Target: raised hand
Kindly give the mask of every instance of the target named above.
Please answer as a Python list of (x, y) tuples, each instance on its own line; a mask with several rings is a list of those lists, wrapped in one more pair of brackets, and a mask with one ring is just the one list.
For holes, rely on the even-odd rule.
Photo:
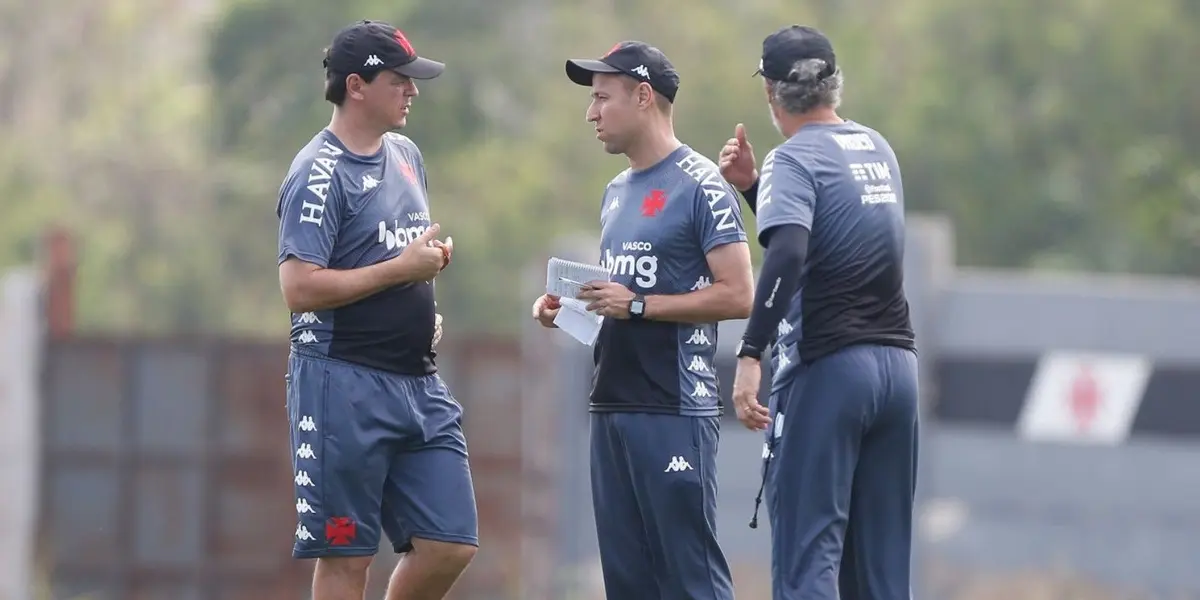
[(718, 163), (722, 176), (739, 191), (744, 191), (750, 188), (759, 178), (752, 146), (746, 137), (744, 125), (739, 123), (736, 127), (734, 136), (728, 140), (720, 152)]

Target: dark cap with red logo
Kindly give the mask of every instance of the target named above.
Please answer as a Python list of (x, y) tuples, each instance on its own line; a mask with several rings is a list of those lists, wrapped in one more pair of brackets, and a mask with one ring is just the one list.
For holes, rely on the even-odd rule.
[(571, 81), (582, 86), (591, 86), (593, 77), (595, 73), (624, 74), (638, 81), (648, 83), (650, 87), (673, 103), (680, 84), (679, 75), (665, 54), (658, 49), (642, 42), (634, 41), (626, 41), (617, 44), (598, 60), (584, 59), (572, 59), (566, 61), (566, 72)]
[(821, 59), (827, 64), (817, 78), (823, 79), (833, 74), (837, 69), (835, 53), (831, 42), (823, 33), (815, 28), (807, 26), (792, 25), (781, 29), (765, 38), (762, 44), (762, 54), (756, 75), (761, 75), (768, 79), (778, 81), (789, 81), (792, 77), (791, 72), (796, 62), (808, 59)]
[(363, 20), (341, 30), (334, 38), (325, 55), (324, 68), (339, 75), (362, 74), (389, 69), (409, 78), (426, 80), (438, 77), (444, 70), (445, 64), (418, 56), (412, 45), (400, 30), (384, 22)]

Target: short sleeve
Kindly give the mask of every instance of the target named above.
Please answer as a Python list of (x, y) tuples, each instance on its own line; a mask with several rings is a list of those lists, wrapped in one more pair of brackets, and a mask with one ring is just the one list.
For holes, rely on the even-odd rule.
[(297, 171), (290, 174), (281, 187), (277, 212), (279, 218), (278, 263), (282, 264), (291, 256), (322, 267), (328, 267), (331, 260), (343, 210), (340, 190), (329, 178), (308, 178), (308, 171)]
[(741, 205), (735, 192), (731, 186), (722, 180), (721, 186), (703, 185), (696, 185), (693, 221), (696, 235), (705, 254), (719, 246), (731, 243), (747, 241), (741, 209)]
[(761, 171), (757, 201), (757, 215), (758, 237), (760, 244), (764, 234), (773, 227), (784, 225), (799, 225), (811, 231), (816, 194), (815, 187), (811, 174), (794, 158), (776, 148), (769, 153), (765, 159)]

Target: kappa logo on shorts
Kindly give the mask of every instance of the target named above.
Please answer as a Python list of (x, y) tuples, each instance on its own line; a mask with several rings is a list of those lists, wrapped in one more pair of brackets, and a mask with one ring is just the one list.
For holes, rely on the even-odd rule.
[(297, 486), (308, 487), (313, 487), (314, 483), (306, 471), (300, 469), (295, 476), (294, 481)]
[(301, 443), (296, 451), (296, 457), (303, 459), (314, 459), (316, 456), (310, 444), (306, 443)]
[(315, 511), (308, 502), (305, 498), (300, 498), (296, 504), (296, 510), (298, 514), (315, 513)]
[(332, 517), (325, 522), (325, 534), (326, 540), (330, 545), (337, 546), (343, 546), (350, 545), (356, 536), (356, 524), (350, 517)]
[(297, 528), (295, 532), (295, 536), (297, 540), (304, 541), (311, 541), (316, 539), (302, 523), (298, 523)]
[(316, 427), (315, 422), (312, 416), (305, 416), (300, 419), (297, 427), (301, 431), (308, 432), (312, 432), (316, 431)]
[(683, 456), (673, 456), (664, 472), (678, 472), (688, 470), (694, 470), (693, 468)]

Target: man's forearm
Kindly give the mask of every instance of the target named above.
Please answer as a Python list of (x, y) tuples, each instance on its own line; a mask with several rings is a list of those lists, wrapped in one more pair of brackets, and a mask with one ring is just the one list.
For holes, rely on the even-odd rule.
[(405, 266), (397, 263), (398, 258), (365, 267), (350, 269), (317, 268), (299, 277), (291, 290), (284, 290), (291, 312), (308, 312), (334, 309), (354, 303), (390, 287), (413, 280)]
[(772, 341), (778, 324), (786, 315), (787, 310), (798, 287), (807, 252), (808, 231), (797, 225), (785, 225), (768, 231), (767, 247), (762, 270), (753, 302), (753, 310), (742, 339), (747, 344), (762, 351)]
[(739, 190), (752, 214), (756, 215), (757, 203), (757, 197), (760, 179), (756, 178), (749, 188), (743, 190)]
[(700, 290), (677, 295), (650, 295), (645, 298), (645, 318), (649, 320), (692, 323), (704, 323), (724, 320), (745, 318), (749, 315), (752, 301), (752, 291), (749, 287), (739, 286), (723, 281), (716, 281), (710, 286)]

